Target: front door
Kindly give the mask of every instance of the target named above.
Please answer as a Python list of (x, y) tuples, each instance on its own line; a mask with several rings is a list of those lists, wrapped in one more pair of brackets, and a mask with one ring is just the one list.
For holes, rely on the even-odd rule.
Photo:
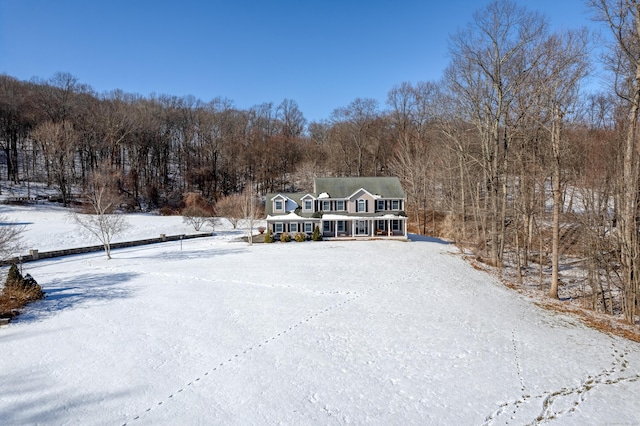
[(359, 220), (358, 222), (357, 220), (357, 235), (368, 235), (368, 225), (367, 227), (368, 222), (366, 221)]

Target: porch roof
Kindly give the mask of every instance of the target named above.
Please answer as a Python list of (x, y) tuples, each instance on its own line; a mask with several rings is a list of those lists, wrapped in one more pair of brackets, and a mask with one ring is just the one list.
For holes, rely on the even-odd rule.
[(407, 217), (399, 214), (392, 214), (388, 213), (384, 214), (379, 214), (374, 213), (368, 214), (363, 214), (361, 213), (349, 215), (345, 214), (330, 214), (324, 213), (321, 220), (342, 220), (346, 221), (353, 220), (398, 220), (400, 219), (403, 220)]
[(284, 221), (282, 222), (295, 221), (317, 222), (320, 220), (309, 215), (304, 215), (302, 216), (294, 212), (291, 212), (287, 214), (277, 215), (267, 215), (266, 220), (269, 221)]

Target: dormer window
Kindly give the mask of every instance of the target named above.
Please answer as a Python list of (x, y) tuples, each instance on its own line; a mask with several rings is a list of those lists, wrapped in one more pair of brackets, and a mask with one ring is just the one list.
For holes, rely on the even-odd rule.
[(275, 200), (274, 203), (274, 210), (277, 211), (283, 211), (284, 207), (283, 202), (282, 200)]
[(313, 209), (313, 201), (311, 200), (304, 200), (304, 210), (307, 211), (312, 211)]
[(359, 212), (365, 212), (367, 211), (366, 204), (366, 200), (362, 199), (358, 199), (360, 200), (357, 200), (357, 204), (356, 211)]

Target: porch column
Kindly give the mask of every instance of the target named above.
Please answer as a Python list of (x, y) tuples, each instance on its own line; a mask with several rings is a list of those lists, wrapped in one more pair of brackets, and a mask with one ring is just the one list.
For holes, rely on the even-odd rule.
[(338, 237), (337, 225), (337, 221), (333, 221), (332, 224), (333, 222), (334, 230), (334, 237)]
[(352, 224), (351, 235), (352, 237), (355, 236), (356, 232), (356, 220), (352, 220)]

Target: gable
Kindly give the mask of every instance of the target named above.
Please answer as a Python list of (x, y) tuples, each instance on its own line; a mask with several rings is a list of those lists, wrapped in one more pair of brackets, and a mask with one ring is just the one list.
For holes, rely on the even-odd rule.
[(379, 198), (381, 197), (370, 193), (370, 192), (363, 188), (360, 188), (352, 194), (345, 198), (352, 200), (361, 198), (374, 199)]
[(271, 201), (280, 200), (286, 201), (288, 198), (281, 194), (278, 194), (271, 198)]
[[(294, 193), (288, 193), (284, 194), (280, 193), (276, 194), (271, 193), (266, 195), (265, 210), (268, 215), (275, 214), (282, 214), (291, 212), (295, 210), (300, 207), (301, 202), (300, 199), (306, 194)], [(277, 200), (283, 202), (283, 211), (275, 211), (274, 205)]]

